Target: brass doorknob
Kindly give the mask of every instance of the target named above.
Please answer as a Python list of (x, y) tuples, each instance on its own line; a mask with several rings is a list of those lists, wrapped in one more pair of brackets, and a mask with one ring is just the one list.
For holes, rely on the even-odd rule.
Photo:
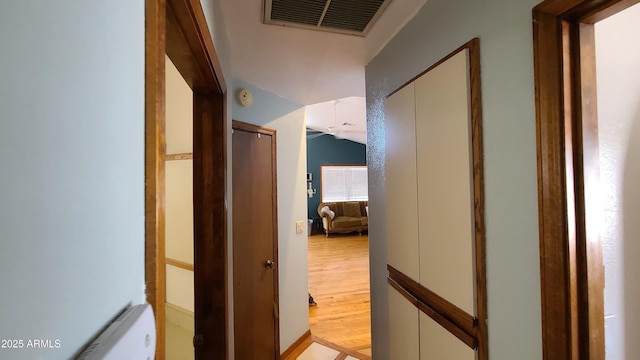
[(269, 259), (265, 261), (265, 268), (270, 269), (274, 269), (276, 265), (276, 264), (273, 260)]

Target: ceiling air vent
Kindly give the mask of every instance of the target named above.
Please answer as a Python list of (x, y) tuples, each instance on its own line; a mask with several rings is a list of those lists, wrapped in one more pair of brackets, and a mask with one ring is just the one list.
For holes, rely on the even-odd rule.
[(324, 31), (335, 32), (353, 35), (364, 36), (376, 21), (391, 0), (264, 0), (264, 23)]

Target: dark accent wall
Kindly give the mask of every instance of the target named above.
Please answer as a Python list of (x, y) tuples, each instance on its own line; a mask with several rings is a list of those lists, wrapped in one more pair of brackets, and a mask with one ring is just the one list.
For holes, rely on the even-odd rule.
[[(321, 198), (320, 179), (320, 167), (324, 164), (357, 164), (359, 165), (366, 164), (366, 145), (344, 139), (338, 139), (329, 134), (307, 139), (307, 172), (313, 174), (312, 187), (318, 191), (312, 198), (308, 198), (308, 218), (311, 219), (319, 217), (317, 210)], [(306, 134), (317, 134), (314, 132), (310, 133)]]

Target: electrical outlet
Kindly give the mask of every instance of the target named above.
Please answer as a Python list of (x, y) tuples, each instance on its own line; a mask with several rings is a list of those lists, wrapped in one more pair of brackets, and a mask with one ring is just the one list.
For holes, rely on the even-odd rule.
[(296, 234), (299, 234), (304, 232), (304, 221), (296, 221)]

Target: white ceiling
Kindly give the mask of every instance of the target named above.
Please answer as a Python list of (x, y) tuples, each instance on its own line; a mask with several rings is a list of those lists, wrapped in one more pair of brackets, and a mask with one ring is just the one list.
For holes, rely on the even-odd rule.
[[(339, 102), (337, 108), (358, 104), (360, 111), (336, 111), (336, 118), (323, 116), (309, 116), (315, 110), (307, 111), (307, 127), (324, 130), (332, 124), (354, 123), (358, 130), (365, 131), (365, 80), (364, 67), (417, 12), (427, 0), (392, 0), (382, 15), (365, 37), (323, 32), (261, 23), (263, 0), (220, 0), (231, 48), (231, 64), (233, 76), (287, 99), (305, 105), (327, 102), (318, 113), (332, 113), (333, 100), (342, 99), (344, 103)], [(346, 131), (343, 137), (351, 138)], [(347, 114), (348, 118), (343, 118), (342, 113)], [(361, 97), (360, 101), (352, 98)]]
[(320, 103), (306, 106), (306, 112), (307, 128), (331, 134), (338, 138), (342, 138), (365, 144), (366, 144), (366, 102), (365, 97), (349, 97), (338, 100)]

